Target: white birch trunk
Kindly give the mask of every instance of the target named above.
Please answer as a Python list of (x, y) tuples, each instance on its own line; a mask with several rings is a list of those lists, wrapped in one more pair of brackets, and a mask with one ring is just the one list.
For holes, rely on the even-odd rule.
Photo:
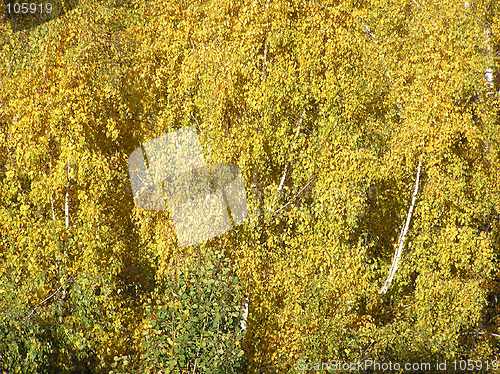
[(67, 178), (68, 179), (67, 184), (65, 198), (65, 225), (67, 231), (69, 227), (69, 215), (70, 203), (69, 199), (70, 179), (70, 162), (68, 158)]
[(297, 141), (300, 131), (302, 125), (303, 117), (305, 113), (305, 110), (304, 110), (299, 121), (297, 129), (295, 134), (295, 138), (287, 158), (284, 171), (277, 191), (273, 199), (270, 207), (268, 211), (269, 214), (271, 212), (278, 197), (283, 187), (283, 186), (287, 173), (289, 159)]
[[(65, 239), (65, 248), (64, 255), (66, 255), (68, 250), (67, 236), (68, 234), (67, 232), (69, 228), (70, 222), (70, 217), (69, 213), (70, 207), (70, 201), (69, 192), (71, 184), (70, 174), (70, 170), (71, 168), (69, 159), (68, 158), (67, 179), (67, 184), (65, 198), (65, 226), (66, 230)], [(63, 299), (65, 295), (63, 291)]]
[(243, 304), (243, 316), (241, 320), (240, 321), (240, 326), (242, 330), (246, 330), (249, 311), (249, 299), (247, 295), (244, 299)]
[(388, 277), (380, 291), (381, 294), (385, 294), (390, 286), (393, 280), (393, 278), (399, 266), (399, 262), (404, 244), (405, 238), (406, 237), (410, 222), (417, 195), (421, 168), (421, 161), (419, 161), (416, 178), (415, 184), (415, 188), (405, 224), (400, 235), (398, 248), (395, 252), (392, 264), (389, 273)]
[[(485, 68), (485, 78), (487, 85), (489, 89), (488, 96), (493, 95), (495, 91), (494, 82), (494, 69), (491, 65)], [(489, 24), (487, 25), (484, 34), (485, 38), (484, 43), (485, 49), (485, 53), (489, 63), (493, 63), (491, 56), (492, 49), (490, 43), (490, 36), (491, 32)]]

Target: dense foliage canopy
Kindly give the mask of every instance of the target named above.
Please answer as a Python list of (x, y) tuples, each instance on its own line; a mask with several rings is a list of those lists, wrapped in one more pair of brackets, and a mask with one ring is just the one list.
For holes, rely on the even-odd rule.
[[(341, 0), (111, 0), (53, 1), (55, 14), (39, 20), (7, 15), (7, 0), (0, 8), (0, 136), (0, 372), (17, 373), (229, 373), (298, 373), (297, 362), (357, 361), (406, 362), (470, 359), (495, 360), (500, 352), (500, 268), (500, 132), (497, 72), (500, 50), (500, 1)], [(231, 163), (241, 167), (247, 190), (250, 217), (233, 231), (195, 246), (180, 249), (168, 211), (145, 211), (134, 206), (127, 169), (128, 155), (142, 144), (165, 133), (195, 124), (208, 163)], [(418, 192), (396, 273), (386, 293), (381, 293), (410, 207), (420, 161)], [(246, 328), (241, 330), (242, 304), (248, 296), (249, 311)]]

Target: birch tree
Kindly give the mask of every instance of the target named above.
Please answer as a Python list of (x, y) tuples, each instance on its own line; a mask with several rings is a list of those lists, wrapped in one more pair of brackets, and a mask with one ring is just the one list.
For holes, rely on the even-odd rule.
[[(7, 19), (0, 27), (0, 372), (159, 372), (161, 363), (181, 372), (207, 372), (211, 365), (227, 372), (295, 372), (298, 360), (313, 362), (370, 360), (408, 362), (470, 359), (493, 360), (498, 354), (498, 213), (500, 209), (496, 70), (499, 40), (498, 2), (470, 1), (469, 6), (451, 1), (376, 0), (371, 2), (271, 0), (245, 1), (207, 0), (191, 2), (141, 1), (82, 2), (47, 22), (16, 31)], [(134, 206), (127, 173), (128, 156), (141, 145), (168, 132), (195, 125), (209, 163), (232, 163), (241, 168), (247, 189), (249, 219), (231, 231), (196, 246), (180, 248), (169, 211), (146, 211)], [(387, 279), (387, 292), (379, 292)]]

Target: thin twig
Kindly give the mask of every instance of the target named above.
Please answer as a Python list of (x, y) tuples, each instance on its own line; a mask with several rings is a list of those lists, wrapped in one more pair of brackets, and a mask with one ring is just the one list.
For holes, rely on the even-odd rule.
[[(203, 341), (203, 335), (205, 332), (206, 322), (205, 320), (202, 330), (201, 335), (201, 339), (200, 344), (197, 351), (196, 358), (194, 364), (192, 373), (194, 374), (196, 371), (197, 366), (200, 352)], [(219, 328), (219, 325), (217, 325), (217, 328)], [(217, 339), (216, 342), (217, 344)]]
[(371, 31), (369, 27), (365, 24), (363, 24), (363, 25), (365, 29), (366, 34), (368, 34), (372, 40), (373, 43), (376, 44), (377, 44), (377, 41), (374, 35)]
[[(4, 129), (4, 131), (5, 143), (7, 148), (12, 169), (17, 171), (16, 176), (17, 174), (17, 182), (18, 180), (20, 190), (22, 194), (23, 198), (25, 198), (25, 194), (22, 185), (21, 181), (19, 177), (20, 173), (20, 170), (18, 166), (17, 161), (14, 161), (11, 150), (8, 143), (8, 139), (11, 140), (12, 138), (10, 133), (8, 137), (8, 138), (6, 133)], [(19, 120), (17, 116), (16, 115), (13, 119), (13, 125), (15, 125)]]
[(407, 308), (417, 303), (419, 301), (418, 299), (413, 302), (408, 304), (407, 304), (395, 307), (394, 308), (378, 315), (380, 316), (378, 317), (387, 315), (389, 314), (392, 314), (399, 310), (403, 308)]
[[(204, 321), (203, 327), (201, 332), (201, 336), (200, 345), (198, 348), (196, 357), (193, 370), (193, 374), (196, 372), (197, 363), (199, 358), (199, 353), (200, 355), (201, 348), (203, 341), (205, 331), (206, 323), (208, 322)], [(211, 294), (209, 300), (208, 304), (210, 305), (211, 302), (213, 297), (213, 294)], [(216, 348), (217, 346), (218, 337), (216, 340)]]
[[(318, 137), (318, 135), (313, 133), (312, 131), (305, 126), (303, 126), (304, 130), (308, 131), (310, 134), (316, 136), (314, 137)], [(300, 120), (286, 113), (284, 114), (289, 117), (291, 119), (297, 122), (298, 121)]]
[(38, 304), (25, 319), (26, 320), (28, 320), (36, 311), (41, 305), (56, 295), (66, 284), (67, 283), (73, 278), (75, 274), (74, 274), (69, 277), (68, 278), (57, 290), (48, 297)]
[(273, 214), (276, 215), (277, 213), (285, 208), (296, 200), (303, 190), (307, 188), (309, 185), (314, 179), (313, 177), (295, 196), (295, 197), (279, 209), (274, 212)]
[(413, 302), (408, 304), (402, 305), (401, 304), (400, 308), (406, 308), (415, 304), (418, 300), (417, 300)]
[(70, 222), (69, 221), (69, 217), (70, 201), (69, 192), (71, 184), (70, 173), (71, 166), (70, 165), (70, 161), (68, 158), (67, 178), (68, 180), (66, 189), (65, 200), (65, 225), (66, 229), (65, 238), (65, 246), (64, 255), (66, 255), (68, 250), (68, 231)]
[(51, 202), (52, 215), (53, 221), (56, 221), (55, 212), (53, 197), (51, 194), (50, 198)]
[(274, 197), (271, 205), (267, 213), (271, 212), (278, 197), (283, 187), (283, 186), (286, 176), (288, 168), (288, 161), (297, 141), (300, 130), (302, 125), (303, 117), (305, 113), (305, 109), (302, 114), (295, 134), (295, 138), (287, 158), (284, 171), (281, 180), (280, 184), (276, 193)]
[[(270, 16), (268, 11), (266, 11), (267, 13), (267, 19), (266, 32), (264, 44), (264, 49), (262, 67), (262, 71), (261, 78), (262, 80), (266, 78), (267, 76), (267, 57), (269, 48), (268, 37), (270, 26)], [(267, 0), (266, 5), (266, 9), (270, 8), (269, 7), (269, 0)]]
[(421, 166), (421, 160), (419, 160), (415, 184), (415, 188), (405, 224), (401, 232), (399, 239), (399, 246), (395, 252), (393, 261), (389, 272), (389, 276), (380, 290), (380, 294), (385, 294), (390, 286), (392, 282), (394, 275), (398, 268), (402, 250), (410, 222), (417, 195), (420, 176)]
[(203, 132), (201, 127), (198, 121), (194, 115), (195, 114), (191, 113), (191, 117), (193, 118), (197, 125), (201, 135), (203, 135)]
[(365, 349), (359, 361), (363, 361), (363, 358), (364, 360), (366, 354), (373, 345), (373, 344), (377, 342), (378, 341), (372, 341), (369, 346)]
[(262, 67), (262, 74), (261, 76), (263, 80), (267, 75), (267, 63), (268, 45), (267, 40), (266, 40), (264, 48), (264, 53)]
[(69, 210), (70, 206), (69, 197), (70, 181), (71, 183), (70, 176), (70, 171), (71, 167), (70, 165), (70, 161), (68, 158), (67, 177), (68, 180), (67, 183), (65, 198), (65, 226), (67, 231), (69, 228)]
[(8, 71), (6, 76), (7, 78), (10, 74), (12, 69), (13, 63), (15, 59), (15, 54), (12, 58), (11, 62), (10, 63)]
[(483, 335), (490, 335), (495, 337), (500, 338), (500, 334), (493, 333), (489, 332), (476, 332), (473, 331), (469, 332), (463, 332), (460, 334), (466, 334)]
[(30, 48), (28, 43), (22, 35), (22, 33), (23, 32), (19, 31), (19, 37), (24, 43), (28, 52), (30, 51)]
[[(437, 220), (441, 217), (444, 211), (444, 207), (436, 219)], [(433, 223), (430, 228), (431, 230), (435, 225), (435, 223)]]
[[(55, 212), (55, 211), (53, 198), (52, 191), (50, 197), (51, 203), (52, 215), (53, 221), (56, 221)], [(49, 155), (50, 157), (50, 165), (49, 163), (50, 171), (51, 176), (52, 174), (52, 168), (53, 158), (52, 149)]]

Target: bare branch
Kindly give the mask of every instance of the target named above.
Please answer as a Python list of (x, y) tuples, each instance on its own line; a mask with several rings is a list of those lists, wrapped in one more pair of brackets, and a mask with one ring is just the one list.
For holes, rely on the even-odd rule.
[[(267, 22), (265, 39), (264, 44), (264, 53), (262, 65), (262, 72), (261, 79), (265, 79), (267, 76), (267, 58), (269, 46), (268, 39), (269, 30), (270, 26), (270, 17), (268, 12), (267, 18)], [(266, 5), (266, 11), (269, 7), (269, 0), (267, 0)]]
[(240, 324), (241, 330), (245, 330), (247, 327), (247, 323), (249, 311), (249, 297), (250, 296), (246, 295), (243, 300), (242, 306), (243, 314), (241, 321), (240, 319)]
[(401, 232), (399, 239), (399, 246), (395, 252), (393, 261), (389, 272), (389, 276), (382, 287), (380, 291), (381, 294), (385, 294), (390, 286), (392, 282), (394, 275), (398, 268), (402, 250), (407, 233), (411, 218), (417, 195), (421, 168), (421, 160), (419, 160), (415, 184), (415, 188), (405, 224)]
[[(52, 215), (53, 221), (56, 221), (55, 212), (53, 197), (52, 193), (51, 191), (50, 199), (51, 203)], [(52, 149), (49, 155), (50, 157), (50, 162), (49, 166), (51, 175), (52, 175), (52, 170), (53, 156)]]
[(71, 168), (69, 159), (68, 158), (67, 176), (67, 180), (68, 180), (66, 189), (65, 202), (65, 226), (67, 231), (69, 227), (69, 212), (70, 204), (69, 199), (70, 179), (70, 175), (69, 177), (70, 172), (70, 168)]
[(287, 203), (279, 209), (274, 212), (274, 215), (285, 208), (289, 205), (294, 202), (304, 189), (306, 189), (309, 185), (315, 179), (313, 178), (296, 194), (294, 198)]
[(273, 199), (271, 206), (268, 211), (268, 213), (271, 212), (278, 197), (283, 187), (284, 182), (286, 177), (288, 167), (288, 163), (291, 153), (294, 148), (302, 125), (303, 117), (305, 113), (305, 109), (302, 114), (298, 125), (297, 128), (294, 141), (288, 155), (281, 181), (277, 191)]
[[(192, 373), (194, 374), (196, 371), (197, 366), (198, 362), (199, 356), (201, 349), (203, 341), (203, 336), (205, 332), (206, 322), (207, 321), (205, 321), (202, 328), (200, 344), (198, 348), (194, 365)], [(219, 323), (217, 326), (217, 331), (219, 334)], [(216, 345), (218, 340), (219, 339), (216, 339)]]
[(500, 334), (493, 333), (489, 332), (476, 332), (473, 331), (469, 332), (463, 332), (460, 334), (465, 334), (482, 335), (490, 335), (495, 337), (500, 338)]
[(203, 132), (201, 127), (198, 121), (192, 112), (191, 114), (190, 112), (191, 117), (193, 118), (197, 125), (200, 132), (200, 134), (204, 135), (203, 134)]
[(264, 53), (262, 67), (262, 79), (264, 79), (267, 75), (267, 60), (268, 48), (268, 44), (267, 40), (266, 40), (264, 48)]
[(28, 320), (36, 311), (42, 304), (54, 297), (70, 280), (71, 282), (75, 274), (74, 274), (67, 278), (66, 280), (57, 290), (45, 299), (38, 304), (25, 319), (26, 320)]
[(377, 44), (377, 41), (374, 35), (371, 31), (369, 27), (365, 24), (363, 24), (363, 25), (365, 29), (366, 34), (368, 34), (374, 43)]
[(10, 74), (12, 69), (13, 63), (15, 59), (15, 55), (14, 55), (11, 60), (8, 71), (6, 76), (7, 78)]
[(51, 194), (50, 198), (51, 202), (52, 216), (54, 222), (56, 219), (55, 215), (55, 211), (53, 197)]
[(70, 173), (71, 168), (70, 164), (70, 160), (68, 158), (67, 177), (67, 184), (65, 198), (65, 225), (66, 229), (65, 238), (65, 248), (64, 253), (66, 256), (68, 249), (68, 231), (70, 222), (69, 221), (70, 216), (69, 218), (70, 201), (69, 192), (71, 184)]
[[(17, 172), (16, 176), (22, 196), (25, 198), (25, 195), (23, 187), (21, 181), (19, 177), (20, 173), (20, 169), (16, 159), (15, 161), (12, 155), (13, 153), (10, 148), (9, 145), (8, 141), (12, 139), (10, 132), (7, 137), (7, 134), (4, 128), (3, 132), (5, 139), (5, 143), (8, 153), (11, 165), (11, 168)], [(16, 115), (13, 119), (13, 120), (12, 124), (15, 125), (19, 120), (20, 119)]]
[(30, 50), (29, 44), (28, 43), (24, 37), (23, 36), (21, 31), (19, 31), (19, 38), (24, 42), (26, 50), (29, 52)]

